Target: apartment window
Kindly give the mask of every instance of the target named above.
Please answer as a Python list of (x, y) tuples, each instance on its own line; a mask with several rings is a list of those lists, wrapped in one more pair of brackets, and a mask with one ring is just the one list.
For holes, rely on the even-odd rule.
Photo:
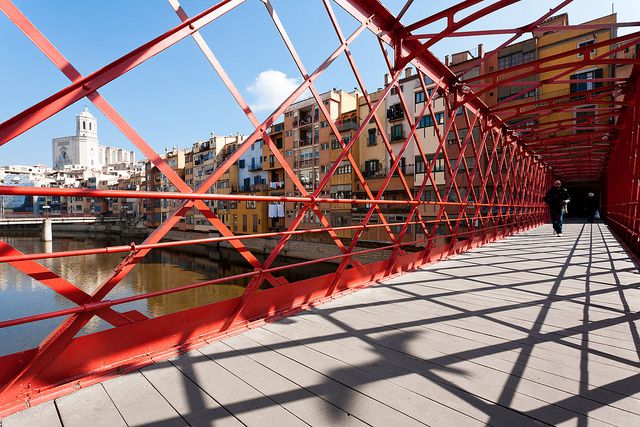
[[(595, 40), (593, 39), (589, 39), (591, 40), (582, 41), (577, 43), (577, 48), (579, 49), (584, 47), (591, 46), (595, 44)], [(580, 52), (576, 54), (578, 58), (584, 58), (584, 53)], [(591, 49), (590, 54), (592, 56), (596, 54), (596, 49), (594, 48), (595, 49)]]
[(321, 127), (324, 128), (328, 127), (328, 122), (326, 121), (322, 121), (320, 124)]
[(394, 87), (396, 86), (392, 87), (391, 91), (391, 95), (397, 95), (398, 93), (398, 91), (396, 87)]
[[(589, 126), (591, 120), (591, 125), (595, 124), (594, 118), (595, 116), (595, 111), (578, 111), (575, 113), (576, 119), (575, 124), (578, 125)], [(580, 128), (575, 131), (576, 134), (583, 133), (588, 133), (593, 131), (588, 127), (584, 128)], [(588, 109), (592, 109), (596, 106), (591, 105), (583, 108)]]
[(341, 162), (339, 167), (336, 170), (336, 175), (349, 174), (352, 172), (352, 167), (348, 160), (346, 160)]
[[(418, 124), (417, 128), (422, 128), (434, 126), (434, 124), (433, 119), (431, 115), (426, 115), (422, 116), (419, 123)], [(444, 123), (444, 113), (440, 112), (435, 114), (436, 122), (440, 125)]]
[[(450, 159), (450, 165), (453, 174), (458, 173), (464, 173), (465, 171), (465, 166), (463, 161), (461, 159), (457, 169), (458, 170), (455, 169), (458, 162), (458, 159)], [(469, 172), (470, 174), (475, 163), (475, 158), (465, 158)]]
[(416, 92), (414, 96), (415, 98), (415, 102), (416, 104), (425, 102), (425, 95), (423, 91), (418, 91), (420, 92)]
[(422, 156), (415, 156), (415, 163), (414, 161), (415, 173), (418, 174), (425, 173), (425, 166), (423, 161)]
[(331, 143), (331, 147), (333, 150), (340, 149), (341, 147), (340, 141), (337, 139), (333, 139)]
[(520, 93), (529, 87), (525, 86), (507, 86), (498, 88), (498, 101), (500, 102), (506, 99), (514, 100), (532, 97), (535, 97), (537, 94), (537, 90), (535, 89), (530, 90), (524, 93)]
[(245, 161), (244, 159), (240, 159), (238, 162), (238, 166), (240, 169), (244, 169), (245, 167)]
[(242, 217), (242, 231), (246, 233), (248, 228), (248, 219), (246, 214), (243, 214)]
[(380, 167), (380, 163), (379, 160), (367, 160), (369, 161), (365, 161), (365, 174), (366, 176), (370, 176), (374, 175), (379, 172)]
[(287, 130), (285, 135), (288, 136), (292, 136), (292, 132), (291, 130)]
[(292, 155), (292, 150), (287, 150), (286, 152), (286, 156), (289, 157), (293, 156)]
[(398, 170), (401, 171), (404, 175), (406, 172), (406, 159), (405, 157), (401, 157), (400, 161), (396, 170), (397, 172)]
[(387, 110), (387, 119), (392, 121), (404, 118), (404, 111), (401, 104), (397, 103), (398, 104), (391, 105)]
[(603, 83), (601, 82), (591, 82), (587, 80), (602, 78), (603, 76), (603, 69), (596, 69), (574, 74), (570, 76), (570, 80), (584, 80), (576, 83), (570, 83), (570, 93), (586, 91), (602, 87)]
[(376, 145), (376, 129), (369, 129), (368, 132), (368, 137), (367, 144), (368, 146), (372, 146)]
[(420, 198), (420, 200), (425, 201), (436, 201), (436, 195), (434, 190), (431, 190), (425, 189), (422, 194)]
[(521, 52), (515, 52), (505, 56), (499, 57), (498, 62), (498, 67), (500, 70), (520, 65), (535, 60), (535, 51)]
[[(444, 155), (440, 154), (436, 160), (432, 170), (432, 172), (442, 172), (445, 170), (444, 159)], [(428, 155), (427, 158), (428, 163), (431, 164), (433, 161), (434, 156), (432, 155)]]
[(258, 231), (259, 220), (257, 215), (254, 214), (252, 217), (252, 231), (253, 233), (257, 233)]
[(394, 140), (400, 139), (404, 138), (403, 129), (402, 123), (391, 127), (391, 139)]
[(327, 143), (322, 143), (320, 146), (320, 150), (328, 150), (329, 148), (329, 144)]
[(469, 172), (471, 174), (475, 166), (476, 162), (475, 159), (476, 161), (475, 157), (468, 157), (466, 158), (465, 158)]

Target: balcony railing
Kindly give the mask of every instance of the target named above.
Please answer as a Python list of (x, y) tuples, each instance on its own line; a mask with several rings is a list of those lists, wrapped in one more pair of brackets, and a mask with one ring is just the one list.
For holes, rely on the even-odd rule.
[(285, 186), (285, 182), (283, 181), (276, 181), (274, 182), (270, 182), (269, 185), (269, 189), (272, 190), (283, 189)]
[(244, 185), (240, 187), (240, 191), (245, 192), (257, 192), (266, 191), (268, 187), (266, 183), (264, 184), (256, 184)]
[(313, 145), (313, 139), (311, 138), (304, 138), (306, 139), (301, 139), (299, 143), (299, 147), (303, 147)]
[(301, 168), (305, 168), (319, 165), (319, 159), (315, 158), (317, 159), (314, 159), (302, 160), (297, 163), (297, 167)]
[(405, 117), (404, 112), (404, 110), (402, 109), (400, 104), (396, 104), (387, 109), (387, 118), (389, 121), (393, 121), (402, 119)]
[(336, 124), (338, 131), (342, 132), (350, 130), (357, 130), (358, 128), (358, 123), (354, 121), (346, 121), (342, 122), (338, 121)]

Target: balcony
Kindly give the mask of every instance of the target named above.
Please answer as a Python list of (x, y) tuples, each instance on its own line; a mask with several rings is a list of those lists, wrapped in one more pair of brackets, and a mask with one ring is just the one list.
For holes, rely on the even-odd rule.
[(387, 119), (390, 121), (395, 121), (399, 120), (404, 119), (405, 116), (401, 104), (396, 104), (391, 106), (391, 107), (387, 109)]
[(313, 145), (313, 139), (311, 138), (304, 138), (306, 139), (301, 139), (299, 143), (299, 147), (303, 147)]
[(285, 186), (285, 182), (283, 181), (276, 181), (274, 182), (270, 182), (269, 185), (269, 189), (272, 190), (284, 189)]
[[(312, 118), (310, 114), (306, 114), (308, 115), (301, 115), (299, 118), (297, 125), (301, 126), (300, 127), (304, 126), (309, 125), (312, 123)], [(296, 123), (294, 120), (294, 125), (295, 127)]]
[(354, 120), (350, 120), (348, 121), (338, 121), (336, 122), (336, 126), (339, 132), (342, 132), (352, 130), (357, 130), (358, 128), (358, 123)]
[[(310, 159), (302, 160), (297, 163), (297, 167), (300, 168), (306, 168), (316, 166), (320, 165), (319, 164), (319, 159), (315, 158), (317, 159)], [(295, 164), (294, 167), (296, 166)]]
[(253, 172), (258, 171), (262, 171), (262, 164), (254, 164), (249, 167), (248, 171)]

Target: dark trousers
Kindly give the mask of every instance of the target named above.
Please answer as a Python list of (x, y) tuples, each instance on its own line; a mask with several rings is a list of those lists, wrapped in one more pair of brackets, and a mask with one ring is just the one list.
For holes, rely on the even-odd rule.
[(553, 228), (557, 233), (562, 233), (563, 221), (563, 214), (562, 210), (550, 210), (550, 214), (552, 222)]

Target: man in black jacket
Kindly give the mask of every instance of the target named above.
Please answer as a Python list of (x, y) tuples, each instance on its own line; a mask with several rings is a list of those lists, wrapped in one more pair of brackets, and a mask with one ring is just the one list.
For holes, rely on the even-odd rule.
[(562, 237), (563, 215), (566, 205), (570, 200), (568, 191), (561, 186), (561, 180), (556, 180), (553, 186), (546, 194), (544, 200), (547, 204), (549, 206), (554, 232), (558, 237)]

